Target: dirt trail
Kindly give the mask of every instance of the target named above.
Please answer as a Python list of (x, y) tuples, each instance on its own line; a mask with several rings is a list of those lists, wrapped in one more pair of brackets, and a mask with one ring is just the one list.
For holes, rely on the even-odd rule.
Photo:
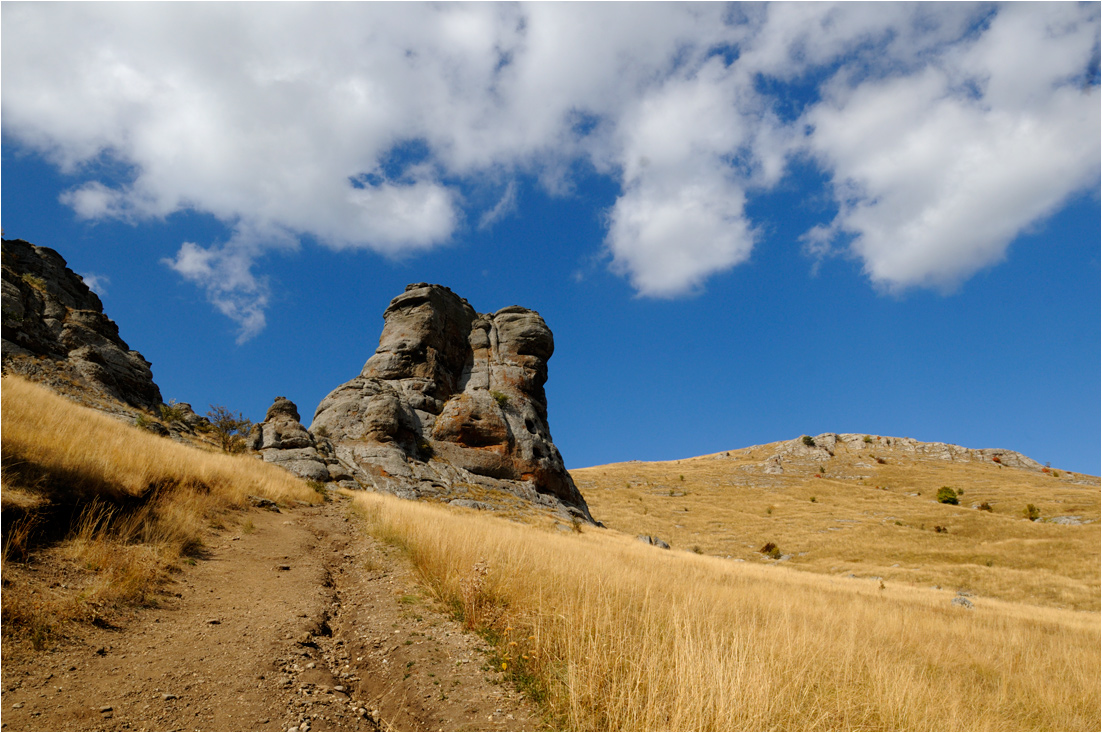
[[(49, 653), (33, 652), (27, 643), (4, 638), (0, 728), (5, 730), (532, 730), (541, 726), (537, 708), (493, 671), (482, 642), (426, 599), (401, 554), (369, 536), (350, 512), (347, 498), (330, 503), (276, 512), (252, 509), (239, 526), (214, 533), (205, 542), (206, 556), (177, 576), (160, 606), (128, 613), (109, 628), (71, 627), (70, 636)], [(48, 568), (18, 572), (19, 579)]]

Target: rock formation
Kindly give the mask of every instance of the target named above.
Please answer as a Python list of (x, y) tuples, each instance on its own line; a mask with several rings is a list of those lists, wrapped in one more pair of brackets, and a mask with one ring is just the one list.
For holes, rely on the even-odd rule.
[(55, 250), (33, 245), (25, 241), (3, 239), (2, 244), (2, 339), (0, 347), (4, 369), (44, 383), (63, 392), (69, 386), (99, 394), (135, 407), (154, 410), (162, 403), (160, 392), (152, 378), (151, 364), (122, 340), (115, 323), (104, 314), (101, 301)]
[[(323, 438), (319, 440), (301, 424), (297, 406), (291, 401), (280, 395), (268, 410), (264, 422), (253, 426), (249, 436), (248, 447), (259, 452), (265, 461), (275, 464), (305, 479), (320, 482), (340, 481), (351, 482), (352, 475), (342, 468), (338, 460), (334, 457), (331, 444)], [(355, 487), (355, 483), (349, 483), (348, 487)]]
[(923, 442), (908, 438), (865, 435), (824, 433), (814, 437), (806, 436), (777, 444), (774, 454), (765, 461), (765, 473), (783, 474), (785, 464), (800, 466), (802, 470), (815, 465), (829, 465), (828, 461), (840, 450), (850, 454), (865, 454), (868, 458), (882, 462), (891, 461), (925, 459), (960, 462), (987, 462), (1015, 468), (1040, 470), (1044, 468), (1040, 463), (1018, 452), (999, 449), (971, 449), (957, 445), (938, 442)]
[(378, 348), (357, 377), (333, 390), (318, 406), (309, 430), (316, 436), (327, 438), (340, 462), (362, 485), (408, 497), (435, 497), (474, 507), (474, 495), (486, 490), (503, 491), (591, 521), (587, 505), (568, 474), (548, 428), (544, 386), (554, 345), (551, 332), (537, 312), (513, 305), (491, 314), (480, 314), (447, 287), (418, 283), (411, 285), (387, 307)]

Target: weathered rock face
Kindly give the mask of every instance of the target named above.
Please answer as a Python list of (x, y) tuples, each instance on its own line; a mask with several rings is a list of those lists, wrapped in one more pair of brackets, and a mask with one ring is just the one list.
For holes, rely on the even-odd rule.
[(360, 375), (332, 391), (317, 408), (310, 431), (331, 441), (337, 457), (362, 484), (407, 497), (456, 495), (455, 501), (470, 501), (463, 496), (465, 487), (495, 488), (590, 519), (588, 508), (566, 470), (560, 455), (551, 440), (544, 389), (548, 360), (555, 349), (551, 332), (537, 312), (511, 305), (492, 314), (479, 314), (464, 300), (443, 286), (420, 283), (411, 285), (390, 303), (384, 314), (385, 325), (375, 354), (367, 361)]
[(281, 395), (268, 410), (264, 422), (252, 426), (247, 443), (249, 448), (260, 452), (264, 460), (277, 465), (304, 479), (321, 482), (340, 481), (351, 481), (351, 475), (340, 466), (328, 441), (316, 439), (299, 421), (300, 417), (295, 404)]
[(67, 380), (134, 407), (155, 409), (162, 403), (160, 392), (152, 378), (151, 364), (122, 340), (115, 323), (104, 314), (101, 301), (54, 250), (36, 246), (22, 240), (6, 240), (2, 240), (2, 339), (0, 349), (5, 369), (48, 384)]

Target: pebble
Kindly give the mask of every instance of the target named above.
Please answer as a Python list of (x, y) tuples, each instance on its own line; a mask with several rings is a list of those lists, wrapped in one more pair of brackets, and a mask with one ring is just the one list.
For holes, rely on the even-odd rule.
[(168, 693), (166, 693), (162, 695), (162, 699), (166, 701), (178, 699), (178, 696), (174, 694)]
[(16, 703), (11, 706), (14, 709), (20, 709), (24, 707), (24, 703), (20, 702)]

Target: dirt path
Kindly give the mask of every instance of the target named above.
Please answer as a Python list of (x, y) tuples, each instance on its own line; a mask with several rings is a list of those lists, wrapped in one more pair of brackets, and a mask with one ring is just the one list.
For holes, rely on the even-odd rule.
[(366, 534), (344, 498), (323, 505), (276, 512), (253, 509), (239, 526), (212, 534), (205, 543), (208, 555), (176, 577), (160, 607), (131, 612), (110, 628), (76, 627), (52, 652), (34, 652), (26, 642), (4, 639), (0, 728), (5, 730), (534, 730), (541, 724), (536, 707), (510, 687), (491, 666), (483, 643), (427, 600), (403, 557)]

